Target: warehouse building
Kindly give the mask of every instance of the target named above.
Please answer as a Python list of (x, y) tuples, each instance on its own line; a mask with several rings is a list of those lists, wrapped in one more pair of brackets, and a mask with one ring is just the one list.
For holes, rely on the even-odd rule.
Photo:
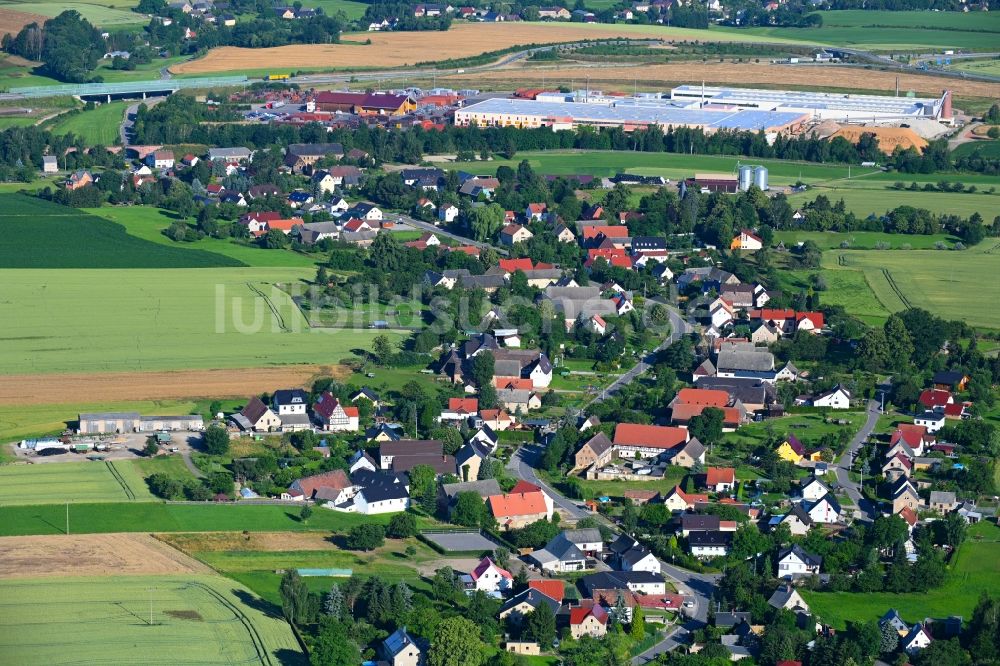
[(808, 120), (807, 113), (746, 109), (714, 109), (680, 108), (665, 100), (660, 103), (633, 103), (632, 98), (624, 98), (616, 102), (547, 101), (497, 98), (481, 102), (456, 110), (454, 123), (458, 126), (511, 126), (521, 128), (550, 127), (554, 130), (574, 129), (580, 126), (617, 127), (630, 131), (656, 125), (663, 127), (687, 127), (712, 132), (721, 129), (779, 132), (794, 128)]
[(199, 431), (204, 429), (204, 419), (199, 415), (169, 416), (157, 416), (143, 417), (137, 412), (110, 412), (106, 413), (79, 413), (77, 433), (82, 434), (121, 434), (131, 432), (184, 431)]
[(702, 110), (714, 108), (722, 108), (808, 114), (812, 120), (831, 120), (855, 123), (879, 121), (897, 121), (916, 118), (931, 118), (949, 122), (952, 117), (951, 92), (944, 90), (940, 98), (920, 98), (908, 96), (895, 97), (875, 95), (773, 90), (692, 85), (681, 85), (671, 90), (670, 101), (689, 109)]

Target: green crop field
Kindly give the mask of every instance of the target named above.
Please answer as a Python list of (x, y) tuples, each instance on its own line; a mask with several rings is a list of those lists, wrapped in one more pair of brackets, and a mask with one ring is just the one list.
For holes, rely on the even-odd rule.
[[(515, 167), (525, 159), (538, 171), (545, 174), (589, 174), (597, 176), (610, 176), (620, 172), (647, 175), (657, 175), (674, 180), (692, 176), (696, 173), (735, 173), (738, 163), (758, 163), (768, 167), (770, 180), (774, 184), (792, 184), (799, 180), (809, 183), (848, 178), (849, 172), (847, 166), (776, 160), (752, 160), (742, 157), (688, 155), (669, 153), (640, 153), (620, 151), (596, 151), (572, 150), (517, 153), (512, 160), (498, 159), (487, 163), (479, 162), (456, 163), (455, 168), (479, 172), (488, 171), (493, 172), (500, 165)], [(854, 168), (849, 173), (856, 177), (866, 173), (879, 174), (878, 170)]]
[(78, 12), (86, 19), (98, 27), (109, 28), (132, 25), (143, 25), (148, 23), (148, 16), (143, 14), (130, 11), (129, 7), (133, 7), (138, 3), (132, 0), (107, 0), (103, 2), (58, 2), (51, 0), (2, 0), (0, 7), (35, 13), (50, 17), (54, 17), (64, 11), (73, 10)]
[(983, 158), (996, 159), (1000, 159), (1000, 140), (985, 140), (969, 142), (959, 146), (951, 153), (957, 157), (963, 157), (978, 154)]
[[(299, 520), (299, 508), (277, 505), (256, 505), (244, 503), (167, 504), (160, 502), (75, 503), (69, 507), (70, 532), (74, 534), (125, 532), (276, 531), (345, 531), (358, 524), (374, 522), (387, 525), (390, 515), (369, 516), (317, 509), (306, 525)], [(61, 504), (0, 506), (0, 536), (65, 534), (66, 508)]]
[(192, 575), (20, 579), (0, 581), (0, 651), (6, 663), (32, 664), (106, 663), (125, 664), (169, 663), (174, 664), (230, 663), (271, 665), (307, 663), (288, 624), (279, 614), (273, 612), (242, 585), (220, 576)]
[(994, 51), (1000, 34), (1000, 17), (979, 12), (965, 14), (956, 12), (839, 10), (819, 12), (824, 20), (821, 28), (766, 27), (762, 28), (717, 28), (712, 31), (752, 35), (759, 38), (779, 38), (821, 44), (856, 46), (877, 50), (962, 49), (985, 51)]
[[(996, 593), (1000, 586), (1000, 528), (985, 522), (970, 528), (969, 534), (950, 567), (948, 578), (943, 586), (925, 593), (833, 593), (802, 590), (802, 594), (817, 619), (843, 630), (849, 622), (864, 622), (879, 619), (889, 608), (896, 608), (907, 622), (918, 622), (927, 617), (940, 618), (957, 615), (969, 618), (982, 592)], [(972, 536), (979, 536), (983, 541), (977, 542)]]
[(176, 250), (203, 252), (207, 252), (227, 258), (242, 265), (261, 267), (313, 267), (316, 261), (315, 257), (289, 250), (263, 249), (255, 245), (246, 245), (226, 239), (205, 238), (192, 243), (173, 241), (161, 232), (180, 218), (175, 212), (144, 206), (129, 206), (127, 207), (107, 207), (92, 209), (84, 209), (87, 213), (104, 218), (122, 226), (128, 235)]
[[(995, 329), (1000, 328), (1000, 310), (980, 307), (983, 302), (992, 303), (1000, 300), (1000, 283), (990, 277), (1000, 273), (1000, 246), (995, 239), (987, 239), (975, 247), (962, 251), (920, 250), (900, 251), (860, 250), (827, 250), (823, 257), (823, 275), (827, 277), (828, 291), (824, 293), (824, 302), (844, 305), (850, 313), (875, 315), (870, 293), (887, 313), (911, 307), (922, 307), (943, 318), (963, 320), (971, 325)], [(833, 289), (832, 282), (846, 273), (855, 273), (854, 282), (861, 276), (867, 285), (867, 292), (846, 294), (846, 301), (840, 301), (841, 291)], [(862, 305), (856, 313), (852, 304)]]
[[(3, 323), (0, 371), (11, 374), (261, 367), (298, 363), (335, 364), (358, 349), (368, 349), (377, 332), (366, 329), (310, 329), (298, 308), (279, 284), (289, 285), (312, 277), (312, 271), (286, 268), (238, 269), (138, 269), (126, 271), (93, 269), (47, 271), (27, 270), (0, 270), (5, 295), (0, 302), (0, 319)], [(398, 341), (400, 333), (381, 332)]]
[(119, 127), (121, 123), (126, 109), (130, 102), (124, 101), (102, 104), (91, 110), (82, 110), (76, 113), (68, 114), (55, 120), (51, 127), (52, 132), (58, 135), (71, 133), (82, 138), (87, 145), (100, 145), (107, 146), (115, 144), (119, 137)]
[(993, 58), (986, 60), (982, 60), (966, 59), (953, 61), (950, 69), (965, 71), (972, 73), (993, 76), (1000, 76), (1000, 58)]
[[(815, 199), (820, 194), (827, 196), (833, 202), (843, 199), (847, 209), (862, 217), (866, 217), (871, 214), (880, 215), (898, 206), (913, 206), (927, 209), (938, 214), (955, 214), (967, 217), (977, 212), (989, 220), (1000, 206), (1000, 194), (991, 194), (982, 191), (973, 193), (929, 192), (913, 192), (888, 188), (879, 181), (856, 182), (852, 180), (814, 186), (807, 191), (789, 196), (789, 202), (796, 207)], [(942, 175), (939, 180), (948, 178)], [(976, 185), (980, 190), (984, 186)]]
[(4, 243), (0, 244), (0, 268), (186, 268), (193, 268), (246, 265), (236, 259), (212, 253), (154, 243), (128, 235), (122, 226), (78, 210), (24, 195), (0, 194), (0, 227), (4, 234)]
[(960, 239), (947, 234), (925, 235), (907, 235), (860, 231), (856, 232), (790, 231), (779, 231), (774, 233), (775, 241), (782, 241), (788, 246), (809, 240), (815, 242), (820, 249), (841, 249), (841, 244), (846, 243), (851, 249), (874, 249), (877, 243), (888, 243), (891, 249), (898, 249), (905, 245), (909, 245), (913, 249), (933, 249), (936, 243), (941, 242), (951, 245)]
[(0, 506), (73, 502), (80, 503), (137, 501), (154, 499), (133, 461), (124, 460), (113, 462), (90, 461), (75, 463), (41, 463), (30, 465), (12, 465), (0, 466)]

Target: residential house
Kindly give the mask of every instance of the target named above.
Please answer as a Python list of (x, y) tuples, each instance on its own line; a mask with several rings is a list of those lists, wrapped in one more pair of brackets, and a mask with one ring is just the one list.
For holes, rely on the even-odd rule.
[(528, 589), (536, 590), (553, 599), (560, 602), (565, 598), (565, 581), (554, 579), (546, 580), (528, 580)]
[(620, 569), (625, 572), (646, 572), (659, 574), (661, 570), (661, 566), (660, 562), (655, 555), (643, 546), (636, 545), (618, 556), (618, 562)]
[(959, 371), (939, 371), (934, 374), (931, 381), (935, 388), (943, 390), (964, 392), (970, 379), (969, 376)]
[(735, 487), (735, 469), (731, 468), (709, 467), (706, 471), (706, 479), (705, 483), (707, 488), (716, 493), (725, 493), (733, 491)]
[(942, 408), (942, 411), (927, 410), (914, 416), (914, 424), (926, 428), (927, 433), (931, 434), (935, 433), (944, 427), (946, 423), (946, 416)]
[(281, 425), (281, 418), (256, 396), (251, 398), (241, 412), (233, 416), (232, 420), (243, 430), (247, 432), (268, 432), (279, 429)]
[(613, 442), (602, 432), (599, 433), (585, 442), (576, 453), (574, 457), (574, 469), (586, 469), (592, 466), (602, 467), (610, 462), (613, 456)]
[(930, 633), (923, 625), (918, 623), (914, 625), (907, 634), (900, 639), (899, 646), (903, 651), (912, 656), (921, 650), (929, 646), (932, 641)]
[(891, 482), (896, 480), (901, 477), (906, 478), (910, 477), (913, 467), (912, 461), (901, 452), (890, 457), (883, 466), (881, 470), (886, 479)]
[(810, 516), (803, 508), (800, 502), (793, 505), (789, 513), (779, 517), (777, 523), (784, 523), (788, 525), (792, 536), (803, 536), (807, 534), (814, 522)]
[(615, 429), (613, 443), (615, 449), (621, 457), (627, 457), (631, 458), (637, 455), (642, 458), (654, 457), (681, 446), (687, 442), (690, 436), (686, 429), (672, 426), (659, 426), (624, 423), (619, 423)]
[(814, 397), (811, 402), (813, 407), (825, 407), (833, 409), (850, 409), (851, 393), (845, 388), (839, 384), (832, 389), (819, 395)]
[(311, 428), (311, 422), (307, 413), (308, 397), (307, 393), (301, 389), (291, 389), (289, 390), (276, 390), (272, 397), (273, 408), (280, 419), (282, 432), (292, 432), (300, 430), (306, 430)]
[(499, 441), (499, 436), (494, 432), (492, 428), (484, 423), (469, 437), (468, 442), (478, 444), (492, 452), (496, 449)]
[(513, 575), (508, 571), (500, 567), (489, 557), (484, 557), (474, 569), (467, 574), (461, 575), (461, 580), (468, 594), (478, 591), (485, 592), (488, 596), (498, 597), (513, 587)]
[(806, 501), (802, 502), (803, 508), (814, 523), (827, 524), (834, 524), (840, 521), (842, 513), (842, 508), (832, 494), (827, 494), (821, 499), (814, 501)]
[(799, 494), (804, 501), (816, 501), (829, 494), (830, 490), (822, 481), (815, 476), (811, 476), (799, 485)]
[(301, 173), (310, 169), (316, 162), (327, 157), (339, 159), (343, 157), (344, 151), (342, 144), (338, 143), (317, 143), (313, 144), (289, 144), (286, 149), (284, 163), (296, 173)]
[(763, 248), (763, 240), (748, 229), (742, 229), (738, 235), (733, 238), (730, 245), (730, 249), (735, 250), (755, 251)]
[(293, 482), (286, 491), (282, 493), (281, 499), (301, 501), (308, 500), (321, 500), (336, 505), (342, 504), (353, 498), (355, 491), (354, 484), (343, 470), (337, 469), (320, 474), (302, 478)]
[(899, 613), (896, 609), (889, 609), (878, 621), (879, 627), (884, 628), (887, 624), (901, 636), (905, 636), (909, 631), (909, 626), (901, 617)]
[(921, 501), (915, 486), (907, 477), (899, 477), (890, 489), (890, 496), (892, 504), (892, 514), (898, 514), (904, 507), (914, 511), (918, 511), (921, 506)]
[(768, 600), (769, 605), (779, 610), (788, 610), (794, 612), (809, 612), (809, 606), (794, 587), (790, 584), (786, 583), (778, 587)]
[(401, 627), (383, 641), (381, 648), (381, 657), (391, 666), (420, 666), (424, 659), (424, 652), (411, 635), (407, 632), (406, 627)]
[(711, 531), (699, 531), (697, 532), (692, 532), (688, 538), (688, 544), (691, 554), (700, 559), (704, 558), (719, 557), (727, 555), (732, 541), (733, 532)]
[(359, 470), (352, 475), (358, 487), (350, 509), (357, 513), (368, 515), (375, 515), (405, 511), (410, 507), (409, 488), (397, 474), (378, 471), (372, 472), (365, 470)]
[(454, 222), (458, 217), (460, 213), (460, 209), (453, 204), (444, 204), (438, 210), (438, 219), (447, 224)]
[(778, 578), (790, 578), (818, 574), (821, 566), (822, 558), (806, 551), (797, 544), (791, 546), (778, 552), (777, 573)]
[(58, 173), (58, 161), (56, 156), (50, 155), (45, 155), (42, 159), (42, 172), (46, 174)]
[(146, 163), (152, 168), (159, 170), (173, 169), (175, 163), (174, 153), (168, 150), (156, 150), (146, 156)]
[(947, 390), (933, 388), (924, 390), (919, 394), (918, 403), (928, 410), (944, 409), (945, 406), (954, 403), (954, 398), (951, 392)]
[(516, 487), (509, 493), (500, 495), (490, 496), (487, 501), (493, 515), (502, 530), (519, 529), (539, 520), (546, 519), (551, 519), (553, 511), (552, 502), (545, 493), (536, 487), (532, 490), (518, 492)]
[(569, 623), (571, 636), (577, 640), (585, 636), (590, 636), (594, 638), (600, 638), (606, 635), (609, 618), (607, 611), (600, 604), (594, 604), (576, 607), (570, 609)]
[(787, 439), (783, 442), (775, 449), (775, 453), (782, 459), (793, 464), (797, 464), (806, 457), (806, 452), (805, 448), (799, 440), (793, 435), (789, 435)]
[(313, 405), (313, 412), (320, 424), (321, 430), (336, 432), (357, 432), (359, 428), (359, 412), (358, 407), (344, 405), (328, 391), (324, 391)]
[(438, 422), (453, 422), (460, 423), (468, 420), (470, 416), (476, 416), (479, 411), (477, 398), (449, 398), (448, 407), (441, 414), (438, 418)]
[(72, 191), (83, 188), (96, 182), (96, 180), (91, 172), (86, 170), (77, 170), (70, 175), (64, 184), (65, 189)]
[(542, 571), (557, 573), (577, 572), (586, 569), (587, 559), (585, 554), (577, 544), (567, 538), (561, 533), (552, 539), (544, 548), (536, 550), (529, 555), (530, 559), (536, 563)]
[(512, 246), (517, 243), (526, 241), (533, 237), (532, 232), (526, 227), (517, 223), (513, 223), (505, 226), (500, 233), (500, 244), (507, 246)]
[(943, 515), (951, 512), (957, 506), (956, 495), (954, 492), (946, 491), (931, 491), (929, 496), (928, 507), (930, 510)]
[(501, 432), (511, 429), (516, 423), (515, 419), (511, 416), (503, 409), (489, 409), (487, 410), (481, 410), (479, 416), (483, 424), (496, 432)]
[(664, 505), (673, 512), (683, 512), (694, 508), (696, 503), (700, 501), (708, 501), (708, 495), (690, 494), (683, 492), (679, 486), (676, 486), (664, 496), (663, 501)]
[[(556, 599), (552, 597), (544, 590), (533, 587), (529, 588), (514, 596), (502, 605), (498, 614), (500, 621), (508, 620), (515, 623), (520, 623), (529, 614), (543, 605), (548, 605), (554, 616), (559, 611), (561, 604), (561, 599)], [(530, 581), (528, 585), (540, 583), (560, 582), (562, 581)]]
[(538, 15), (540, 20), (568, 20), (572, 18), (572, 13), (564, 7), (556, 6), (538, 7)]
[(464, 481), (473, 481), (478, 480), (482, 463), (489, 457), (489, 450), (476, 442), (470, 441), (462, 447), (456, 453), (456, 464), (459, 478)]

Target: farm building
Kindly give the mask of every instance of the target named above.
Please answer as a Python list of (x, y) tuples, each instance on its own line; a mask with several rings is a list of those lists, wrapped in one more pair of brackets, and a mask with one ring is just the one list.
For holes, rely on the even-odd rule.
[(898, 97), (875, 95), (832, 93), (805, 91), (792, 91), (689, 85), (681, 85), (671, 90), (670, 99), (673, 103), (686, 104), (688, 109), (705, 109), (714, 106), (752, 110), (806, 114), (812, 119), (821, 120), (830, 119), (845, 122), (861, 123), (877, 120), (902, 120), (919, 117), (949, 120), (952, 116), (950, 91), (943, 91), (941, 98)]
[(204, 429), (204, 421), (200, 415), (173, 416), (156, 416), (144, 417), (136, 412), (110, 412), (106, 413), (79, 413), (77, 432), (81, 434), (122, 433), (131, 432), (178, 431), (186, 430), (199, 431)]

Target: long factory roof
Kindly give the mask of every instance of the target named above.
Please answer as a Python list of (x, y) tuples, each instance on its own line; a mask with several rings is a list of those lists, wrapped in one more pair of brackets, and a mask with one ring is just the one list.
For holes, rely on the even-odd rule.
[(784, 112), (780, 111), (692, 109), (663, 106), (634, 105), (625, 100), (612, 106), (593, 103), (567, 102), (552, 102), (496, 98), (470, 105), (460, 110), (464, 114), (472, 113), (517, 115), (550, 118), (570, 118), (578, 122), (617, 124), (657, 124), (665, 126), (701, 126), (714, 129), (760, 130), (786, 126), (802, 118), (803, 112)]
[(936, 98), (899, 97), (803, 91), (791, 91), (739, 88), (715, 87), (704, 87), (696, 85), (681, 85), (672, 89), (672, 97), (676, 99), (678, 95), (683, 95), (684, 100), (702, 96), (703, 90), (706, 102), (725, 104), (735, 104), (743, 102), (770, 103), (779, 106), (802, 108), (844, 110), (849, 111), (911, 114), (926, 108), (933, 108), (940, 100)]

